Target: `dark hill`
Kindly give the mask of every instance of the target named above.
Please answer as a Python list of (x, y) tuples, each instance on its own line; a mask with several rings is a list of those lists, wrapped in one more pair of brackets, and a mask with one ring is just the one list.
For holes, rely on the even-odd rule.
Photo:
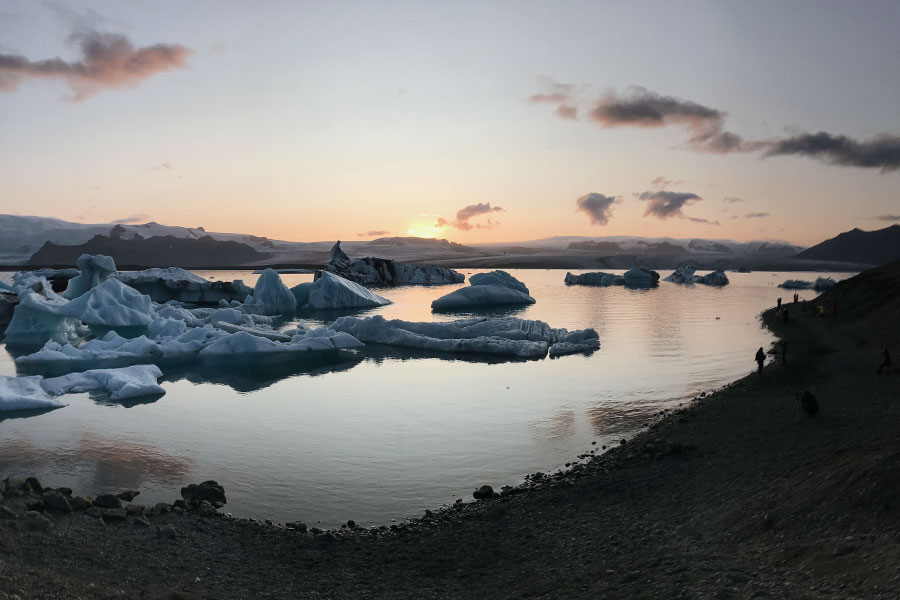
[(857, 228), (822, 242), (798, 254), (798, 258), (822, 260), (853, 262), (875, 265), (881, 265), (900, 260), (900, 225), (895, 224), (884, 229), (872, 231), (863, 231)]
[(217, 240), (207, 235), (198, 239), (158, 236), (147, 238), (136, 237), (129, 239), (97, 235), (83, 244), (75, 245), (58, 245), (48, 241), (29, 259), (28, 264), (34, 266), (72, 266), (81, 254), (101, 254), (111, 256), (119, 266), (140, 267), (163, 267), (174, 266), (188, 268), (203, 268), (237, 266), (262, 260), (270, 256), (240, 242)]
[(862, 273), (849, 279), (842, 281), (815, 300), (830, 308), (833, 302), (837, 302), (840, 316), (850, 322), (858, 332), (870, 340), (883, 340), (890, 344), (900, 344), (900, 260)]

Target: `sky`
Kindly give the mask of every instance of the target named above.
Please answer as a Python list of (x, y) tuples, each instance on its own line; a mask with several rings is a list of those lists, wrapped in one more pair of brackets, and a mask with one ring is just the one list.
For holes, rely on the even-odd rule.
[(420, 235), (470, 243), (518, 241), (557, 235), (625, 235), (782, 240), (809, 245), (852, 228), (877, 229), (900, 221), (900, 2), (895, 1), (473, 2), (364, 2), (115, 0), (87, 2), (0, 0), (0, 213), (48, 216), (87, 223), (148, 221), (302, 241)]

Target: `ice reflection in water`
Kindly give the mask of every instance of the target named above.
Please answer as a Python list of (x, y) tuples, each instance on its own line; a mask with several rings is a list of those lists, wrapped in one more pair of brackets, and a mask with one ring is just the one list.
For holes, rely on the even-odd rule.
[[(0, 474), (35, 474), (50, 485), (66, 485), (84, 493), (142, 489), (141, 503), (175, 499), (181, 485), (213, 478), (225, 485), (231, 513), (333, 525), (352, 518), (361, 523), (384, 523), (469, 495), (478, 484), (515, 484), (528, 472), (555, 470), (592, 446), (616, 443), (661, 410), (752, 371), (754, 350), (772, 340), (755, 319), (760, 310), (793, 293), (773, 287), (788, 277), (812, 279), (818, 274), (729, 274), (733, 284), (722, 289), (664, 283), (654, 290), (565, 286), (561, 270), (511, 271), (529, 287), (538, 304), (505, 314), (548, 321), (553, 327), (597, 328), (603, 346), (595, 354), (534, 361), (445, 354), (372, 345), (360, 355), (339, 354), (286, 364), (236, 363), (223, 370), (188, 364), (164, 365), (166, 395), (151, 402), (122, 405), (86, 395), (67, 397), (68, 407), (34, 417), (0, 420)], [(430, 302), (458, 286), (379, 290), (396, 304), (361, 313), (410, 320), (450, 320), (461, 315), (431, 315)], [(0, 374), (15, 374), (10, 355), (0, 346)], [(251, 286), (257, 277), (247, 272), (208, 274), (221, 279), (242, 278)], [(328, 323), (335, 315), (305, 315), (315, 324)], [(312, 278), (308, 275), (287, 275), (289, 286)]]

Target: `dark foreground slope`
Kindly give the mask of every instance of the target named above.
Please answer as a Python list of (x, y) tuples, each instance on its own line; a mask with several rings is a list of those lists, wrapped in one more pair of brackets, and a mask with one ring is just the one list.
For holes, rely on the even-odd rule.
[(883, 229), (872, 231), (865, 231), (857, 229), (842, 233), (835, 237), (824, 241), (799, 253), (796, 257), (806, 259), (854, 262), (875, 265), (881, 265), (900, 260), (900, 223)]
[[(0, 522), (0, 594), (30, 598), (900, 598), (900, 443), (896, 428), (900, 417), (900, 373), (874, 374), (886, 337), (900, 314), (900, 295), (877, 297), (881, 286), (898, 285), (898, 264), (889, 269), (861, 275), (841, 284), (822, 300), (839, 302), (838, 316), (822, 319), (795, 306), (787, 326), (772, 310), (764, 318), (790, 345), (787, 365), (774, 364), (657, 421), (629, 442), (558, 475), (535, 477), (516, 494), (447, 509), (397, 527), (314, 535), (221, 516), (201, 517), (192, 514), (151, 516), (149, 530), (132, 524), (133, 517), (104, 526), (89, 517), (53, 515), (50, 532), (28, 532), (21, 519)], [(793, 394), (804, 388), (816, 394), (822, 410), (812, 419), (799, 410)], [(873, 310), (894, 317), (881, 328), (864, 325)], [(5, 498), (5, 505), (20, 514), (21, 498)], [(756, 348), (746, 348), (749, 365)]]

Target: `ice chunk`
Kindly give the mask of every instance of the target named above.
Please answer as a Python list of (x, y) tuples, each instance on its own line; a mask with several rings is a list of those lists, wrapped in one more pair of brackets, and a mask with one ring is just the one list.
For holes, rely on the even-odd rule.
[(113, 258), (103, 255), (93, 255), (83, 254), (77, 259), (76, 264), (81, 273), (70, 281), (63, 295), (66, 299), (74, 299), (78, 297), (107, 280), (117, 270)]
[(0, 376), (0, 412), (10, 411), (58, 408), (64, 406), (60, 401), (49, 396), (45, 389), (41, 386), (42, 376), (18, 377)]
[(14, 345), (33, 345), (42, 344), (48, 340), (63, 342), (77, 339), (79, 322), (66, 312), (68, 301), (53, 291), (44, 277), (39, 279), (31, 278), (26, 280), (22, 279), (16, 282), (17, 292), (19, 299), (5, 333), (6, 343)]
[(182, 268), (171, 267), (147, 269), (131, 272), (119, 272), (114, 276), (124, 283), (151, 297), (153, 301), (163, 303), (175, 300), (175, 301), (215, 305), (223, 301), (227, 303), (238, 299), (242, 300), (253, 291), (240, 280), (229, 281), (209, 281)]
[(361, 285), (381, 287), (404, 285), (434, 285), (460, 283), (464, 281), (465, 277), (453, 269), (431, 265), (413, 265), (392, 260), (372, 257), (351, 260), (340, 248), (340, 242), (337, 242), (331, 250), (331, 258), (325, 270)]
[(289, 335), (272, 330), (253, 328), (225, 322), (217, 322), (216, 327), (224, 331), (233, 333), (238, 332), (245, 332), (274, 341), (285, 342), (290, 342), (294, 335)]
[(266, 269), (259, 278), (254, 289), (252, 300), (248, 300), (245, 304), (251, 311), (267, 315), (274, 315), (294, 312), (297, 307), (297, 300), (292, 292), (282, 282), (277, 272), (272, 269)]
[(471, 352), (530, 357), (541, 357), (546, 355), (550, 345), (562, 342), (600, 347), (597, 332), (592, 329), (570, 332), (565, 329), (555, 329), (541, 321), (506, 318), (478, 318), (435, 323), (388, 320), (379, 315), (365, 318), (341, 317), (332, 324), (332, 329), (349, 333), (361, 341), (447, 352)]
[(148, 326), (154, 317), (151, 311), (151, 299), (116, 279), (109, 279), (74, 299), (61, 309), (69, 316), (77, 318), (86, 324), (113, 327)]
[(706, 285), (720, 287), (729, 284), (729, 280), (723, 270), (715, 270), (705, 275), (695, 276), (695, 282)]
[(202, 358), (209, 358), (228, 355), (235, 356), (243, 356), (263, 354), (284, 354), (302, 352), (363, 348), (363, 344), (352, 336), (346, 333), (323, 328), (312, 331), (304, 335), (295, 336), (288, 342), (282, 342), (255, 335), (245, 331), (239, 331), (214, 341), (199, 352)]
[(625, 280), (623, 276), (619, 275), (610, 274), (602, 272), (591, 272), (577, 275), (567, 272), (565, 279), (566, 285), (576, 285), (597, 286), (606, 287), (616, 285), (625, 285)]
[(696, 270), (696, 267), (689, 265), (682, 265), (676, 270), (668, 276), (663, 279), (663, 281), (681, 284), (689, 284), (694, 283), (694, 274)]
[(535, 300), (529, 295), (508, 287), (499, 285), (479, 285), (460, 288), (433, 301), (431, 305), (432, 310), (443, 311), (451, 311), (456, 310), (465, 311), (502, 306), (510, 306), (534, 304)]
[(111, 369), (96, 369), (78, 373), (72, 373), (58, 377), (44, 379), (40, 384), (50, 395), (57, 396), (69, 393), (79, 393), (97, 391), (105, 391), (112, 400), (122, 400), (149, 395), (160, 395), (165, 394), (165, 390), (157, 383), (157, 379), (163, 375), (158, 366), (152, 365), (135, 365), (127, 367)]
[(0, 292), (12, 292), (13, 290), (12, 286), (4, 281), (0, 280)]
[(519, 291), (527, 295), (530, 293), (528, 288), (519, 280), (504, 271), (496, 270), (491, 272), (472, 275), (469, 280), (470, 286), (489, 285), (498, 285)]
[(184, 321), (162, 317), (156, 317), (148, 326), (148, 332), (151, 338), (157, 338), (177, 337), (186, 331), (187, 326)]
[(834, 279), (826, 277), (819, 277), (812, 283), (812, 288), (817, 291), (824, 291), (829, 289), (835, 286), (836, 282)]
[(807, 281), (803, 280), (790, 279), (785, 281), (777, 287), (788, 289), (809, 289), (813, 286), (812, 282)]
[(728, 284), (729, 280), (723, 270), (716, 270), (705, 275), (695, 275), (696, 268), (689, 265), (683, 265), (664, 279), (664, 281), (682, 284), (701, 284), (720, 287)]
[(625, 286), (632, 287), (647, 288), (657, 286), (659, 279), (659, 274), (656, 272), (644, 267), (637, 267), (629, 270), (624, 274)]
[(318, 279), (311, 283), (304, 283), (294, 287), (291, 291), (296, 299), (298, 308), (310, 310), (329, 310), (367, 308), (391, 304), (391, 301), (376, 294), (364, 287), (327, 271), (323, 271)]

